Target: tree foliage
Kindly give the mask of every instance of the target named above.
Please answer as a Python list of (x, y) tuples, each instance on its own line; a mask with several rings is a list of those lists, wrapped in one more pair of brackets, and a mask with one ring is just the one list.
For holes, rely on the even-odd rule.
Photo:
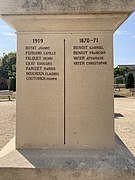
[(126, 80), (126, 74), (127, 74), (129, 69), (127, 67), (123, 68), (119, 68), (118, 65), (115, 69), (114, 67), (114, 77), (117, 77), (122, 75)]
[(0, 65), (0, 83), (6, 85), (7, 83), (7, 79), (13, 78), (16, 79), (16, 53), (12, 52), (11, 52), (7, 54), (6, 54), (1, 58)]
[(3, 58), (1, 59), (0, 70), (0, 77), (5, 78), (14, 77), (15, 79), (16, 75), (16, 53), (10, 52), (12, 53), (5, 54)]

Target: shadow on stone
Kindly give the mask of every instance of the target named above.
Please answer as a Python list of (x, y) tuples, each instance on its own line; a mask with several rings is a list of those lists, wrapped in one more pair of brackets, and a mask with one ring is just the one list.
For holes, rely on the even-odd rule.
[(133, 155), (116, 134), (116, 146), (115, 150), (35, 150), (28, 150), (24, 149), (22, 150), (18, 150), (18, 152), (28, 160), (34, 167), (39, 168), (89, 168), (98, 168), (117, 169), (115, 168), (122, 169), (135, 169), (135, 159)]

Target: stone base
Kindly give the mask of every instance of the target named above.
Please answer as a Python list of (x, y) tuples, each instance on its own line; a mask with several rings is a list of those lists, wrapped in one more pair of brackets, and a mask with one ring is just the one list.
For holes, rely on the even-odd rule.
[(0, 180), (135, 180), (135, 159), (134, 157), (125, 146), (117, 136), (116, 141), (116, 146), (115, 150), (106, 151), (90, 150), (18, 150), (14, 149), (14, 140), (11, 140), (9, 144), (0, 152)]

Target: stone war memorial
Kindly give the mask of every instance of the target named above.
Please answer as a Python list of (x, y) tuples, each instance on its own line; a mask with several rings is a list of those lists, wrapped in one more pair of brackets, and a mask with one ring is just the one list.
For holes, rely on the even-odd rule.
[(118, 27), (126, 20), (135, 9), (135, 0), (70, 0), (6, 0), (0, 0), (0, 17), (17, 31), (17, 89), (16, 112), (16, 136), (4, 147), (0, 153), (0, 180), (135, 180), (135, 160), (133, 156), (117, 136), (114, 129), (113, 70), (113, 34)]

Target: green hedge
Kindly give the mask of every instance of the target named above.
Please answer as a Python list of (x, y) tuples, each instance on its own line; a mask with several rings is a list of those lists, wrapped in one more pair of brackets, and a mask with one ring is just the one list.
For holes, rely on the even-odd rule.
[(16, 91), (16, 78), (10, 78), (9, 90)]
[(134, 88), (134, 77), (132, 73), (129, 73), (126, 78), (126, 82), (125, 86), (127, 89), (132, 88)]

